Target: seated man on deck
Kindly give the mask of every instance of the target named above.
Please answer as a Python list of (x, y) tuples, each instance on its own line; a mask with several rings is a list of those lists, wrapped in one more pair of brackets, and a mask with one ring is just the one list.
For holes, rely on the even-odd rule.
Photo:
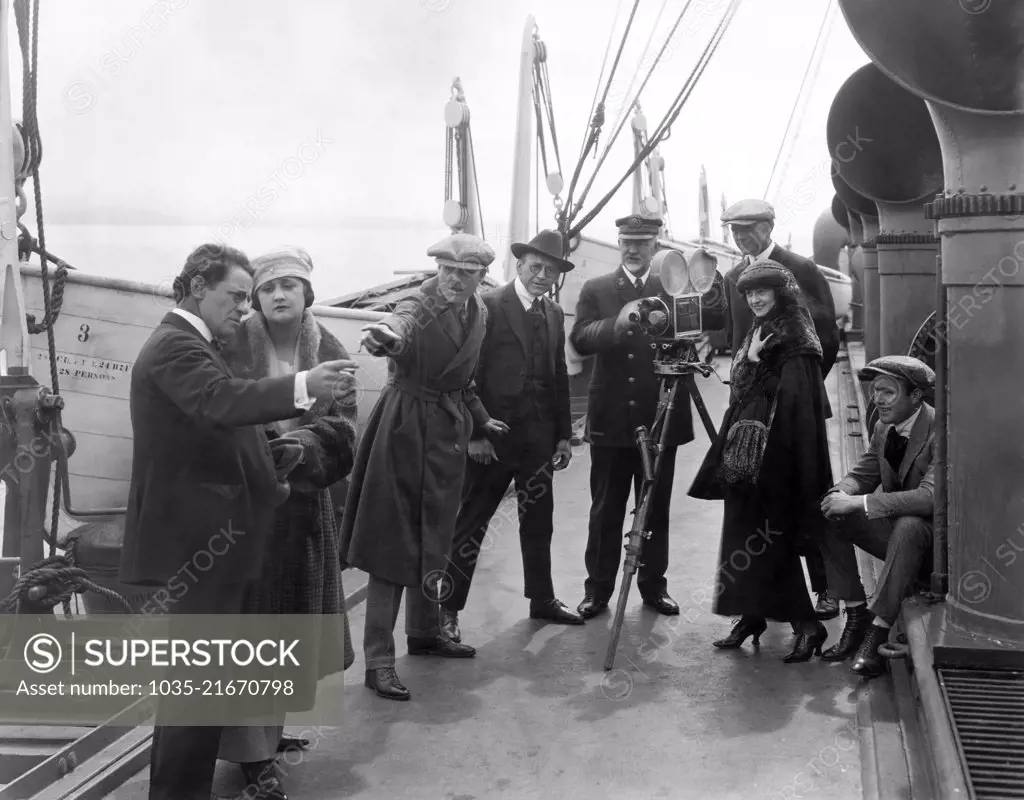
[[(934, 383), (934, 371), (918, 359), (896, 355), (875, 359), (859, 372), (860, 379), (871, 380), (870, 390), (879, 415), (868, 449), (847, 475), (822, 500), (822, 512), (832, 522), (821, 542), (830, 588), (838, 599), (845, 600), (847, 621), (839, 643), (822, 654), (823, 660), (840, 661), (856, 653), (851, 670), (866, 677), (877, 677), (885, 667), (877, 648), (887, 640), (904, 598), (912, 593), (932, 546), (935, 425), (935, 410), (923, 400), (923, 393)], [(854, 552), (854, 544), (884, 562), (872, 603), (867, 607)]]

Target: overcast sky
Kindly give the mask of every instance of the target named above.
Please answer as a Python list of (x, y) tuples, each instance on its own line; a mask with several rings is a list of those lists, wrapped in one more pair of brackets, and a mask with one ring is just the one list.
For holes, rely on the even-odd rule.
[[(444, 167), (443, 111), (453, 76), (461, 77), (470, 107), (487, 237), (500, 240), (509, 216), (519, 52), (525, 20), (533, 13), (546, 51), (566, 185), (578, 156), (619, 0), (295, 0), (102, 0), (101, 6), (76, 0), (49, 0), (41, 4), (39, 114), (44, 144), (43, 176), (47, 214), (51, 222), (174, 222), (211, 225), (248, 205), (259, 208), (257, 224), (379, 225), (438, 222), (442, 211)], [(719, 198), (762, 197), (827, 5), (826, 0), (745, 0), (662, 149), (674, 235), (696, 235), (698, 179), (702, 163), (708, 172), (714, 234), (718, 235)], [(823, 58), (780, 189), (768, 195), (784, 207), (776, 236), (809, 254), (812, 224), (832, 200), (824, 126), (831, 99), (844, 80), (866, 60), (836, 9)], [(640, 102), (653, 130), (687, 77), (727, 6), (726, 0), (695, 0)], [(663, 1), (641, 2), (611, 96), (621, 97), (637, 69)], [(591, 193), (586, 210), (623, 174), (633, 154), (627, 125)], [(587, 231), (594, 236), (612, 236), (612, 219), (631, 210), (626, 192)], [(656, 53), (684, 4), (684, 0), (667, 0), (650, 48)], [(613, 102), (599, 146), (605, 146), (619, 111)], [(549, 197), (542, 188), (541, 226), (553, 223)], [(632, 2), (623, 1), (613, 46), (617, 46)], [(274, 201), (251, 199), (270, 182), (278, 187)], [(15, 69), (15, 117), (20, 117), (20, 69)], [(590, 158), (582, 173), (588, 178), (596, 162)]]

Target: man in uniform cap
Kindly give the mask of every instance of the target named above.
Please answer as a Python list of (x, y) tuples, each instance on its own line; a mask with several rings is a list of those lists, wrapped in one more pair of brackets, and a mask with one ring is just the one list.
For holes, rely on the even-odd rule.
[[(511, 252), (517, 259), (517, 277), (509, 284), (481, 295), (487, 309), (486, 328), (476, 378), (477, 391), (486, 408), (510, 424), (510, 436), (489, 437), (479, 429), (469, 444), (467, 470), (450, 563), (442, 587), (442, 632), (456, 641), (461, 641), (457, 615), (465, 606), (473, 575), (490, 524), (503, 536), (516, 520), (518, 524), (524, 574), (524, 595), (530, 599), (530, 617), (565, 624), (582, 624), (583, 619), (556, 598), (551, 573), (551, 541), (553, 533), (553, 472), (568, 467), (571, 457), (571, 427), (569, 381), (565, 357), (564, 312), (546, 296), (556, 280), (575, 266), (563, 258), (563, 237), (557, 231), (543, 230), (528, 243), (512, 243)], [(512, 482), (517, 490), (518, 514), (491, 522)]]
[(359, 445), (340, 532), (341, 562), (369, 573), (364, 640), (366, 686), (387, 699), (408, 700), (410, 694), (395, 672), (394, 628), (405, 586), (413, 589), (406, 594), (406, 628), (409, 654), (462, 658), (475, 656), (475, 649), (440, 636), (437, 587), (447, 564), (454, 528), (464, 476), (467, 446), (475, 426), (493, 436), (509, 430), (501, 421), (491, 419), (475, 392), (473, 378), (485, 329), (486, 308), (475, 293), (495, 253), (482, 239), (465, 233), (446, 237), (426, 252), (437, 260), (438, 274), (397, 304), (393, 312), (379, 323), (365, 326), (362, 344), (372, 355), (389, 357), (389, 379), (371, 413)]
[[(746, 199), (733, 204), (722, 213), (722, 223), (730, 225), (737, 246), (747, 257), (725, 275), (726, 297), (729, 308), (726, 316), (727, 338), (734, 353), (738, 350), (753, 322), (753, 314), (736, 284), (748, 264), (768, 258), (783, 265), (794, 275), (812, 318), (822, 349), (821, 367), (822, 377), (826, 377), (835, 362), (839, 347), (839, 331), (836, 319), (834, 300), (827, 280), (814, 263), (774, 243), (772, 239), (775, 217), (773, 205), (759, 199)], [(821, 554), (813, 549), (805, 555), (813, 591), (817, 594), (817, 613), (820, 619), (831, 619), (838, 615), (838, 604), (828, 592), (826, 575)], [(811, 539), (818, 537), (808, 532)]]
[[(883, 671), (883, 659), (876, 651), (888, 639), (889, 629), (899, 614), (903, 598), (910, 594), (925, 571), (932, 542), (935, 428), (935, 410), (922, 399), (934, 381), (934, 371), (918, 359), (905, 356), (885, 356), (871, 362), (858, 373), (861, 380), (871, 380), (870, 388), (879, 416), (868, 448), (856, 465), (822, 500), (822, 511), (832, 523), (822, 540), (830, 588), (846, 603), (847, 621), (839, 643), (821, 655), (826, 660), (839, 661), (855, 654), (851, 670), (868, 678)], [(853, 548), (854, 544), (885, 562), (871, 605), (867, 607)]]
[[(632, 324), (627, 317), (639, 298), (665, 295), (658, 275), (652, 274), (651, 263), (663, 221), (634, 215), (617, 220), (622, 264), (612, 272), (586, 281), (581, 290), (570, 340), (580, 356), (595, 356), (589, 391), (587, 430), (591, 459), (590, 483), (592, 500), (586, 558), (585, 597), (576, 610), (587, 619), (605, 610), (614, 591), (622, 551), (626, 506), (631, 489), (644, 473), (634, 433), (637, 426), (653, 426), (661, 385), (653, 370), (654, 352), (649, 338)], [(669, 515), (677, 446), (694, 440), (690, 401), (678, 400), (668, 427), (669, 437), (648, 520), (651, 536), (645, 543), (637, 585), (645, 604), (666, 615), (679, 614), (679, 607), (667, 593), (668, 539)]]

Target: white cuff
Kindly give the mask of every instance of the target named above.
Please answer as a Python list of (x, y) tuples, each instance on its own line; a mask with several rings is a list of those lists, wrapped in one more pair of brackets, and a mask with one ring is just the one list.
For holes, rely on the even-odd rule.
[(865, 493), (862, 497), (862, 499), (863, 509), (866, 515), (868, 512), (868, 506), (867, 501), (868, 497)]
[(309, 396), (308, 389), (306, 381), (307, 371), (301, 371), (295, 374), (294, 391), (294, 404), (297, 409), (307, 410), (312, 407), (313, 403)]

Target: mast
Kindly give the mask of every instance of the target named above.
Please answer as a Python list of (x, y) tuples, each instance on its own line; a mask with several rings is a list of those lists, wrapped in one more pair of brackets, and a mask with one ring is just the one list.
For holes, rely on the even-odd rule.
[(0, 356), (3, 360), (3, 374), (9, 374), (12, 368), (21, 367), (21, 374), (30, 374), (30, 344), (25, 315), (25, 306), (18, 257), (17, 194), (16, 190), (15, 137), (19, 135), (14, 126), (11, 109), (10, 64), (9, 44), (12, 24), (10, 0), (0, 0), (0, 273)]
[[(530, 238), (529, 219), (532, 157), (531, 152), (534, 133), (533, 78), (534, 61), (542, 56), (543, 48), (537, 37), (537, 29), (534, 16), (530, 15), (526, 21), (521, 45), (515, 141), (513, 159), (513, 173), (511, 207), (509, 219), (508, 242), (526, 241)], [(508, 282), (515, 277), (515, 260), (506, 249), (504, 264), (504, 281)]]

